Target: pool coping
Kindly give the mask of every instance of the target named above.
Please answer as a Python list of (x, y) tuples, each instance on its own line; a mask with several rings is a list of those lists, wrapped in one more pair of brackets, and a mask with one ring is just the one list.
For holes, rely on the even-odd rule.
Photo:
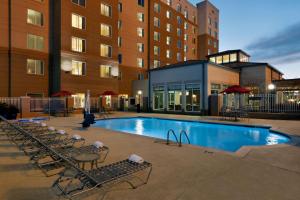
[[(280, 135), (282, 135), (289, 138), (289, 141), (285, 143), (270, 145), (260, 145), (262, 146), (249, 145), (241, 146), (237, 151), (233, 152), (214, 148), (210, 147), (196, 145), (190, 144), (182, 144), (182, 146), (186, 146), (203, 150), (208, 153), (221, 153), (234, 156), (243, 157), (247, 156), (247, 155), (251, 150), (260, 149), (268, 149), (284, 147), (296, 145), (296, 144), (300, 143), (300, 138), (296, 138), (296, 136), (286, 133), (273, 129), (272, 130), (272, 126), (263, 125), (247, 124), (241, 123), (237, 124), (230, 122), (215, 122), (202, 120), (180, 119), (174, 119), (165, 117), (137, 116), (130, 116), (126, 117), (116, 117), (100, 119), (95, 119), (95, 121), (101, 121), (115, 119), (119, 119), (142, 118), (151, 118), (169, 120), (177, 121), (194, 122), (212, 124), (224, 125), (235, 126), (239, 126), (257, 128), (262, 128), (269, 129), (270, 131)], [(106, 129), (108, 130), (113, 131), (124, 134), (130, 134), (131, 136), (142, 137), (150, 139), (154, 139), (154, 141), (159, 141), (157, 140), (166, 141), (163, 139), (161, 139), (149, 136), (141, 135), (131, 134), (127, 132), (118, 131), (110, 129)], [(103, 127), (99, 127), (93, 126), (95, 128), (101, 128)]]

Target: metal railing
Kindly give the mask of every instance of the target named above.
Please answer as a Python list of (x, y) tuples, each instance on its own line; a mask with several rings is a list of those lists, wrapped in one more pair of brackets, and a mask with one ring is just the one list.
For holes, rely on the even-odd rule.
[(171, 132), (174, 137), (176, 141), (176, 143), (178, 143), (179, 145), (178, 139), (173, 129), (169, 129), (167, 133), (167, 143), (165, 144), (169, 145), (170, 141), (170, 134)]

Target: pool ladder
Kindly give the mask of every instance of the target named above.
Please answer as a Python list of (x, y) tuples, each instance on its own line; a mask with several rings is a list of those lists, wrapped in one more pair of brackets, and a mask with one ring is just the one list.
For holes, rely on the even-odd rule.
[(169, 145), (170, 143), (170, 132), (173, 135), (176, 141), (176, 142), (179, 146), (180, 148), (182, 145), (182, 136), (183, 134), (186, 138), (188, 142), (189, 145), (190, 143), (190, 141), (188, 136), (185, 130), (181, 130), (180, 134), (179, 135), (179, 140), (178, 142), (178, 137), (176, 135), (175, 131), (173, 129), (169, 129), (167, 133), (167, 143), (165, 144)]

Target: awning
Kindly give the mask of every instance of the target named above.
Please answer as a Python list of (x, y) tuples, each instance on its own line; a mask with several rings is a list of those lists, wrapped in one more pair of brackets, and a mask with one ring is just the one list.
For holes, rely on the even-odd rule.
[(98, 96), (117, 96), (118, 94), (112, 91), (106, 91), (101, 94)]
[(71, 96), (72, 94), (72, 93), (68, 91), (63, 90), (61, 91), (60, 91), (56, 93), (52, 94), (52, 97), (62, 97)]
[(232, 93), (240, 93), (238, 94), (246, 93), (250, 93), (250, 90), (246, 88), (244, 88), (238, 85), (234, 85), (232, 86), (231, 86), (227, 88), (223, 91), (221, 93), (231, 94)]

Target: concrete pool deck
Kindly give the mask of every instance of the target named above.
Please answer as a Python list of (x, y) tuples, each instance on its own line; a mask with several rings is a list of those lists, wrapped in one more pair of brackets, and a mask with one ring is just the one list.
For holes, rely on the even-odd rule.
[[(180, 148), (173, 145), (168, 146), (154, 141), (155, 139), (93, 127), (83, 130), (79, 128), (82, 117), (81, 115), (67, 118), (52, 118), (46, 123), (66, 131), (71, 134), (80, 134), (90, 143), (99, 140), (103, 142), (110, 148), (110, 152), (104, 164), (110, 163), (126, 158), (133, 153), (139, 154), (146, 160), (153, 164), (153, 170), (148, 184), (132, 190), (125, 184), (115, 187), (103, 197), (99, 193), (82, 199), (93, 199), (152, 200), (184, 200), (189, 199), (194, 200), (217, 200), (221, 199), (236, 200), (269, 200), (300, 199), (300, 145), (278, 145), (266, 147), (252, 148), (245, 154), (241, 156), (199, 147), (184, 145)], [(49, 189), (56, 176), (46, 178), (40, 170), (36, 169), (28, 162), (28, 158), (13, 145), (3, 138), (0, 143), (0, 200), (28, 200), (57, 199)], [(300, 135), (300, 121), (270, 120), (251, 119), (243, 123), (272, 126), (272, 129), (292, 135), (297, 139)], [(159, 114), (139, 114), (139, 116), (159, 117), (176, 119), (217, 121), (213, 118), (194, 116)], [(136, 113), (114, 113), (110, 117), (138, 116)]]

